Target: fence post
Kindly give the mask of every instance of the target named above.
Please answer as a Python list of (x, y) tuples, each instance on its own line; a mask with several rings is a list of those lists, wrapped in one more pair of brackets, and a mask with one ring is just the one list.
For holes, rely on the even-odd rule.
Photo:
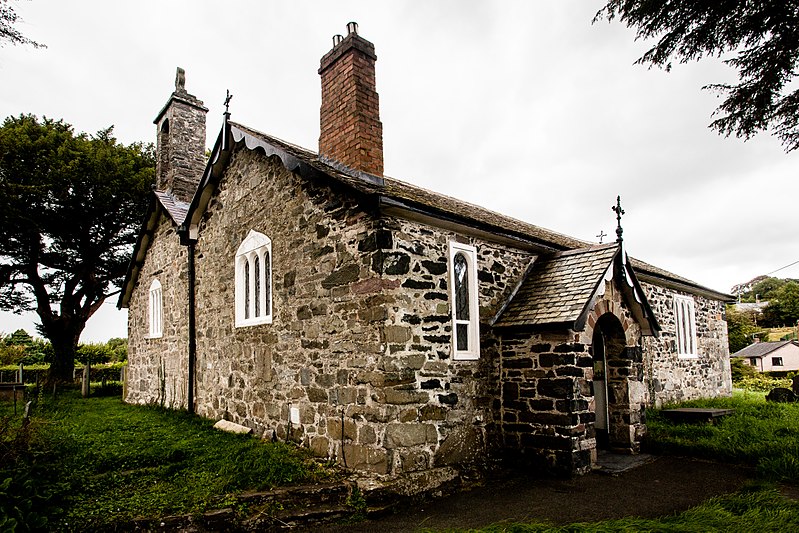
[(19, 377), (18, 382), (20, 383), (24, 383), (23, 378), (23, 365), (21, 362), (19, 365)]
[(90, 368), (88, 364), (84, 366), (82, 384), (82, 397), (86, 399), (89, 395), (90, 381)]

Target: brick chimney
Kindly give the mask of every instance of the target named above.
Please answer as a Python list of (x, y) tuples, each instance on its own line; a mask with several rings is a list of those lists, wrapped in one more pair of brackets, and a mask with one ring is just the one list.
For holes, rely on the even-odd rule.
[(199, 99), (187, 92), (185, 88), (185, 71), (178, 66), (175, 83), (175, 90), (154, 121), (157, 126), (156, 173), (156, 190), (169, 192), (181, 201), (190, 202), (201, 179), (206, 163), (205, 151), (206, 139), (206, 114), (208, 110)]
[(351, 21), (347, 26), (348, 36), (337, 35), (333, 38), (334, 46), (321, 60), (319, 71), (321, 77), (322, 97), (320, 121), (319, 153), (350, 168), (377, 176), (383, 177), (383, 153), (382, 126), (379, 116), (379, 101), (376, 89), (375, 65), (376, 57), (373, 44), (357, 34), (357, 23)]

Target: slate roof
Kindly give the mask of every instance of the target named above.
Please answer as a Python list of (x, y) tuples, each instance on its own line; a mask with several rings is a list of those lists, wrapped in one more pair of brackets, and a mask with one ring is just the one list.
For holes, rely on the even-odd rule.
[[(381, 205), (399, 206), (408, 210), (421, 210), (436, 218), (478, 227), (495, 236), (505, 236), (527, 242), (543, 251), (552, 252), (591, 248), (594, 244), (515, 219), (463, 201), (389, 177), (377, 177), (347, 168), (314, 152), (234, 122), (228, 122), (235, 142), (244, 142), (249, 149), (260, 147), (267, 155), (278, 154), (288, 169), (295, 170), (303, 165), (317, 172), (328, 176), (365, 194), (379, 197)], [(630, 262), (641, 280), (663, 285), (723, 301), (734, 301), (734, 296), (708, 288), (688, 279), (631, 257)], [(193, 201), (192, 210), (196, 207)]]
[(606, 245), (580, 249), (557, 253), (549, 257), (542, 257), (535, 262), (517, 291), (494, 325), (498, 327), (527, 326), (577, 322), (606, 276), (607, 271), (612, 271), (614, 258), (620, 250), (617, 243)]
[(492, 232), (504, 232), (524, 237), (550, 250), (563, 250), (592, 246), (590, 243), (500, 214), (476, 205), (425, 189), (391, 177), (377, 177), (347, 168), (314, 152), (234, 122), (229, 122), (234, 140), (244, 142), (250, 150), (259, 147), (270, 156), (270, 148), (277, 148), (289, 157), (284, 157), (277, 153), (290, 170), (302, 163), (365, 194), (379, 196), (383, 203), (388, 202), (392, 205), (431, 211), (431, 214), (455, 220), (476, 222)]
[[(224, 172), (235, 145), (243, 144), (250, 150), (259, 149), (268, 156), (278, 155), (287, 169), (301, 175), (334, 180), (376, 201), (378, 207), (386, 209), (399, 209), (406, 213), (417, 213), (429, 220), (436, 220), (472, 228), (492, 238), (506, 238), (519, 243), (524, 243), (541, 253), (564, 252), (574, 249), (577, 256), (595, 248), (593, 244), (494, 212), (484, 208), (389, 177), (374, 176), (348, 168), (309, 150), (228, 120), (223, 126), (192, 202), (186, 205), (167, 193), (156, 191), (158, 202), (169, 213), (176, 225), (187, 224), (190, 234), (199, 222)], [(733, 301), (733, 296), (709, 289), (689, 280), (635, 259), (629, 258), (640, 279), (704, 295), (721, 301)], [(125, 307), (138, 273), (136, 266), (143, 260), (150, 242), (141, 235), (134, 249), (133, 261), (125, 281), (118, 306)], [(607, 245), (607, 249), (614, 249), (616, 245)], [(563, 315), (572, 313), (563, 308)]]
[(175, 224), (180, 225), (185, 221), (190, 204), (179, 200), (170, 193), (156, 190), (155, 189), (154, 193), (162, 206), (170, 216)]
[(759, 358), (767, 355), (791, 343), (799, 345), (796, 341), (779, 341), (777, 342), (760, 342), (754, 343), (732, 354), (731, 357), (747, 357), (745, 358), (755, 357)]

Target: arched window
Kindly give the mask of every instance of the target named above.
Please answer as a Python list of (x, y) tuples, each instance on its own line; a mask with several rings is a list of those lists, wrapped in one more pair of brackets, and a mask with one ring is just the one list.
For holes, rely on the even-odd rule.
[(251, 230), (238, 248), (235, 259), (235, 326), (240, 327), (271, 323), (272, 319), (271, 286), (271, 240), (263, 234)]
[(696, 337), (696, 331), (695, 308), (694, 300), (691, 296), (674, 295), (674, 308), (676, 328), (676, 344), (678, 357), (697, 357), (698, 353)]
[(151, 283), (149, 290), (149, 303), (148, 307), (149, 327), (149, 338), (160, 338), (163, 334), (163, 307), (162, 286), (158, 280), (154, 279)]
[(452, 311), (452, 350), (453, 358), (467, 360), (479, 358), (479, 317), (476, 266), (476, 247), (459, 243), (451, 242), (449, 250), (451, 303)]

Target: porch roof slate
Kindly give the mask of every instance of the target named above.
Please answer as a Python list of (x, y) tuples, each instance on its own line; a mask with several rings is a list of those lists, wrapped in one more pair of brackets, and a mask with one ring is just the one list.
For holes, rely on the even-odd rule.
[(527, 326), (576, 322), (605, 276), (619, 250), (618, 244), (612, 244), (583, 248), (541, 257), (532, 266), (515, 294), (494, 325), (498, 327)]

